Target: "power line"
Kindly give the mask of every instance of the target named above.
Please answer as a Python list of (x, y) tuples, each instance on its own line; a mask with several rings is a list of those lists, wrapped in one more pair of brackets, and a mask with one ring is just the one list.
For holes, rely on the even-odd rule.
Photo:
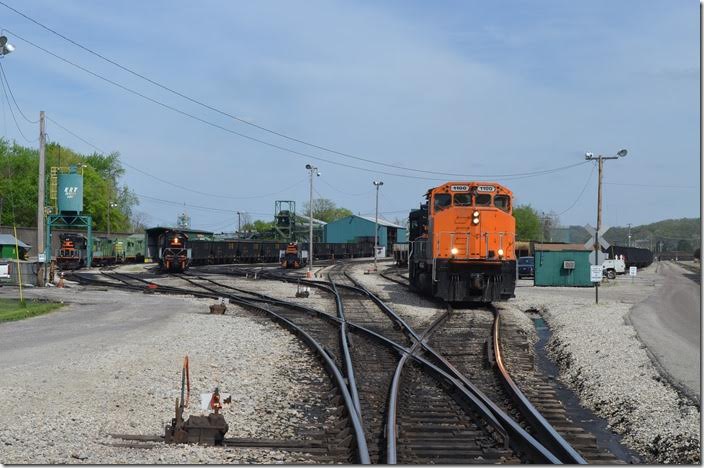
[(699, 189), (699, 187), (694, 186), (672, 185), (668, 185), (646, 184), (622, 183), (607, 182), (603, 182), (603, 184), (622, 186), (627, 186), (660, 188), (672, 188), (695, 189)]
[[(7, 29), (5, 29), (19, 39), (48, 54), (80, 70), (121, 89), (173, 112), (245, 139), (308, 159), (311, 159), (361, 171), (398, 177), (422, 180), (445, 181), (443, 179), (394, 173), (361, 167), (319, 157), (276, 144), (245, 134), (238, 132), (167, 104), (121, 84), (71, 61)], [(572, 168), (587, 163), (583, 160), (582, 162), (565, 166), (537, 171), (512, 174), (477, 175), (463, 174), (444, 174), (462, 177), (479, 178), (500, 178), (506, 180), (510, 180), (534, 177)], [(403, 170), (410, 170), (398, 167)]]
[[(299, 185), (305, 181), (307, 177), (304, 177), (294, 184), (274, 193), (251, 196), (241, 197), (209, 193), (186, 187), (166, 180), (142, 170), (124, 161), (121, 161), (122, 164), (140, 173), (163, 183), (189, 192), (211, 197), (225, 199), (254, 199), (263, 198), (281, 193), (291, 189)], [(47, 120), (49, 120), (60, 128), (91, 147), (103, 154), (108, 154), (110, 153), (93, 144), (79, 135), (64, 126), (47, 115)]]
[(13, 92), (1, 61), (0, 62), (0, 71), (6, 83), (11, 96), (14, 103), (21, 116), (30, 124), (38, 124), (40, 120), (32, 120), (27, 117), (23, 112), (21, 108), (18, 104), (14, 96)]
[[(166, 200), (133, 192), (138, 198), (179, 207), (186, 207), (205, 211), (227, 213), (234, 214), (238, 210), (230, 209), (230, 210), (199, 205), (195, 205), (183, 203), (172, 200)], [(268, 216), (272, 213), (266, 213), (247, 211), (247, 213), (252, 214)]]
[(200, 106), (242, 123), (288, 140), (340, 156), (381, 166), (413, 172), (454, 177), (489, 178), (536, 175), (543, 174), (543, 171), (509, 174), (488, 174), (484, 175), (476, 174), (462, 174), (433, 171), (412, 168), (380, 162), (375, 160), (353, 155), (348, 153), (332, 149), (328, 147), (308, 142), (248, 121), (244, 119), (184, 94), (131, 69), (85, 46), (18, 10), (1, 1), (0, 4), (42, 28), (80, 48), (85, 51), (115, 66), (162, 89)]
[[(4, 78), (4, 74), (0, 76), (0, 81), (2, 85), (3, 93), (14, 122), (15, 122), (16, 127), (20, 134), (24, 139), (26, 141), (31, 144), (38, 140), (38, 138), (34, 140), (28, 139), (23, 132), (17, 120), (5, 86), (6, 83)], [(9, 87), (9, 83), (7, 83), (8, 89)]]
[(584, 186), (578, 196), (575, 200), (570, 207), (558, 214), (557, 216), (560, 216), (572, 209), (577, 203), (581, 198), (585, 191), (589, 183), (590, 182), (596, 166), (596, 164), (593, 164), (593, 166), (588, 178)]

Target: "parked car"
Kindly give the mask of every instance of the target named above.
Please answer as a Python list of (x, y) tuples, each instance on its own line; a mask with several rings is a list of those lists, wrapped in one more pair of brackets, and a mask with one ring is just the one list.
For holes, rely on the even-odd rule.
[(535, 270), (534, 269), (534, 257), (530, 256), (520, 257), (518, 261), (518, 278), (521, 279), (525, 277), (534, 277)]

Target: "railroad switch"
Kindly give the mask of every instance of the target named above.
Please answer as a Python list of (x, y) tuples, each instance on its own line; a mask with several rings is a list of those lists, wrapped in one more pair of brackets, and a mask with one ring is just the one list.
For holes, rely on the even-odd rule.
[(191, 443), (209, 445), (222, 446), (225, 434), (230, 429), (223, 415), (218, 413), (220, 406), (219, 399), (216, 407), (214, 411), (206, 416), (191, 415), (188, 419), (184, 421), (183, 416), (184, 407), (176, 398), (176, 405), (175, 418), (172, 419), (171, 424), (166, 426), (164, 441), (167, 443)]
[(297, 288), (297, 293), (296, 291), (295, 297), (300, 298), (308, 298), (310, 294), (310, 288), (308, 287), (301, 287), (301, 283), (298, 283)]
[(219, 390), (216, 386), (208, 405), (212, 412), (207, 415), (192, 415), (184, 422), (183, 413), (190, 395), (189, 357), (185, 356), (182, 372), (181, 398), (176, 398), (175, 417), (171, 419), (171, 424), (165, 427), (164, 442), (169, 443), (194, 443), (198, 444), (222, 446), (224, 439), (229, 427), (223, 415), (218, 412), (222, 409)]
[(225, 313), (226, 309), (224, 298), (221, 298), (219, 303), (218, 304), (214, 304), (209, 306), (210, 310), (210, 314), (222, 315)]

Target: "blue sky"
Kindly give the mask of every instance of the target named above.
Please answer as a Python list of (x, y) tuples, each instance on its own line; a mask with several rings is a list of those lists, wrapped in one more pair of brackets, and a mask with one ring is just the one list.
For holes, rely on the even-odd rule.
[[(159, 82), (255, 124), (341, 152), (392, 165), (430, 171), (480, 175), (525, 173), (583, 162), (585, 151), (608, 155), (627, 147), (628, 157), (605, 163), (604, 222), (608, 225), (642, 224), (662, 219), (699, 216), (699, 3), (695, 1), (426, 1), (346, 2), (322, 1), (233, 2), (133, 1), (26, 1), (6, 0), (8, 4), (88, 47)], [(129, 94), (43, 53), (12, 35), (20, 35), (72, 61), (153, 98), (237, 132), (339, 163), (409, 175), (459, 179), (378, 166), (301, 145), (237, 122), (165, 92), (77, 48), (0, 6), (0, 25), (18, 49), (2, 61), (18, 102), (25, 112), (36, 115), (40, 110), (101, 148), (120, 152), (125, 163), (159, 177), (219, 197), (199, 195), (166, 185), (128, 167), (124, 182), (143, 198), (139, 207), (154, 224), (173, 223), (185, 202), (194, 227), (218, 230), (233, 228), (238, 210), (250, 212), (254, 218), (270, 219), (276, 198), (297, 200), (299, 212), (308, 197), (305, 163), (313, 162), (323, 173), (316, 181), (317, 193), (359, 213), (372, 213), (374, 208), (373, 179), (384, 180), (379, 207), (388, 219), (404, 218), (436, 181), (375, 174), (291, 154), (199, 123)], [(530, 178), (476, 177), (504, 183), (512, 189), (518, 202), (558, 213), (563, 224), (596, 224), (596, 174), (589, 163), (563, 171)], [(93, 150), (48, 122), (49, 139), (85, 152)], [(23, 143), (4, 103), (1, 134)], [(35, 136), (38, 129), (22, 121), (24, 134)]]

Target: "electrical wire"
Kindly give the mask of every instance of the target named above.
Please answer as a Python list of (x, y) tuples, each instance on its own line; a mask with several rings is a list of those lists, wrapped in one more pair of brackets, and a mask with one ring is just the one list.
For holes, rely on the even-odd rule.
[(699, 187), (693, 186), (671, 185), (644, 184), (622, 183), (606, 182), (602, 183), (607, 185), (628, 186), (642, 187), (663, 188), (671, 188), (694, 189), (699, 189)]
[[(11, 34), (30, 45), (80, 70), (121, 89), (173, 112), (197, 121), (209, 126), (254, 142), (308, 159), (326, 162), (335, 165), (361, 171), (398, 177), (422, 180), (445, 181), (445, 179), (394, 173), (352, 165), (316, 156), (276, 144), (236, 131), (177, 108), (153, 98), (90, 70), (59, 55), (7, 29)], [(564, 170), (584, 164), (589, 161), (583, 161), (579, 163), (543, 170), (523, 173), (509, 174), (478, 175), (464, 174), (446, 174), (460, 177), (479, 178), (500, 178), (504, 180), (510, 180), (534, 177)], [(391, 166), (398, 169), (398, 166)]]
[(27, 117), (24, 113), (21, 108), (18, 104), (16, 100), (8, 79), (1, 61), (0, 62), (0, 71), (6, 83), (11, 96), (14, 103), (21, 116), (30, 124), (38, 124), (40, 120), (32, 120)]
[[(296, 187), (305, 181), (306, 177), (302, 178), (294, 184), (276, 192), (266, 194), (240, 197), (204, 192), (174, 183), (144, 171), (124, 161), (121, 161), (122, 164), (142, 174), (168, 185), (193, 193), (215, 198), (240, 200), (243, 199), (257, 199), (279, 194)], [(110, 153), (93, 144), (79, 135), (64, 126), (50, 117), (45, 117), (60, 128), (91, 147), (103, 154), (108, 154)]]
[[(214, 212), (229, 213), (236, 213), (236, 210), (230, 210), (219, 208), (210, 207), (199, 205), (195, 205), (183, 203), (171, 200), (166, 200), (159, 198), (154, 197), (133, 192), (138, 198), (147, 200), (179, 207), (183, 207), (192, 208), (197, 210), (201, 210)], [(247, 211), (248, 214), (253, 214), (267, 216), (271, 215), (271, 213), (266, 213)]]
[(322, 178), (319, 180), (330, 188), (337, 192), (347, 196), (360, 196), (367, 195), (373, 192), (373, 190), (357, 193), (349, 193), (341, 190), (337, 188)]
[(584, 186), (578, 196), (575, 200), (570, 207), (560, 213), (557, 214), (557, 216), (560, 216), (572, 209), (577, 203), (581, 198), (590, 182), (596, 166), (596, 163), (594, 163), (592, 169), (586, 182)]
[[(15, 122), (16, 127), (20, 134), (24, 139), (26, 141), (31, 144), (37, 141), (39, 139), (32, 140), (28, 139), (22, 130), (17, 120), (8, 95), (5, 85), (4, 75), (0, 75), (0, 81), (2, 85), (3, 93), (14, 122)], [(9, 87), (9, 82), (8, 85)]]
[(303, 145), (351, 159), (386, 167), (412, 172), (455, 177), (484, 178), (489, 178), (537, 175), (542, 175), (543, 171), (509, 174), (489, 174), (485, 175), (477, 174), (462, 174), (433, 171), (412, 168), (380, 162), (375, 160), (354, 155), (302, 140), (251, 122), (184, 94), (131, 69), (79, 43), (20, 11), (0, 1), (1, 5), (57, 36), (65, 40), (87, 52), (117, 67), (162, 89), (200, 106), (242, 123), (277, 136)]

